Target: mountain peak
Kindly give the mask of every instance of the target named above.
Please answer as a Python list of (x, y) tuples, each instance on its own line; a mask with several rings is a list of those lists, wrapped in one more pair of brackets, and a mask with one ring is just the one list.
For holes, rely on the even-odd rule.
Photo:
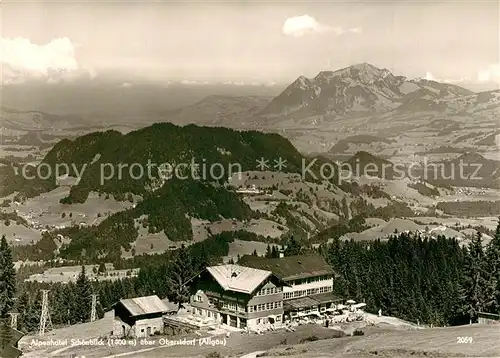
[(417, 81), (409, 81), (403, 76), (396, 76), (385, 68), (379, 68), (367, 62), (363, 62), (333, 71), (321, 71), (313, 78), (309, 79), (302, 75), (283, 92), (278, 96), (263, 110), (262, 115), (281, 116), (293, 113), (302, 116), (320, 115), (324, 114), (338, 116), (344, 116), (353, 113), (362, 113), (369, 114), (385, 112), (398, 108), (416, 110), (443, 110), (444, 106), (429, 106), (428, 103), (435, 103), (471, 94), (468, 90), (455, 85), (423, 80)]
[(373, 65), (369, 63), (365, 62), (356, 64), (350, 66), (350, 68), (361, 69), (371, 69), (380, 70), (380, 69)]
[(328, 83), (334, 79), (338, 78), (342, 79), (347, 80), (357, 81), (364, 84), (371, 84), (380, 79), (386, 78), (387, 76), (394, 77), (390, 71), (386, 69), (381, 69), (371, 64), (365, 62), (353, 65), (334, 71), (322, 71), (313, 79), (322, 83)]
[(292, 87), (303, 89), (307, 89), (309, 88), (311, 84), (311, 80), (304, 76), (305, 75), (300, 75), (292, 84)]

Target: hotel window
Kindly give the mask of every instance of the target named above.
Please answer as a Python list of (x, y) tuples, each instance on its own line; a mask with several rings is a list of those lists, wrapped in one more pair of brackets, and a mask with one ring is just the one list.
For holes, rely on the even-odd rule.
[(253, 311), (253, 306), (249, 306), (249, 312), (252, 313)]
[(266, 310), (268, 310), (272, 307), (270, 307), (271, 303), (266, 303)]

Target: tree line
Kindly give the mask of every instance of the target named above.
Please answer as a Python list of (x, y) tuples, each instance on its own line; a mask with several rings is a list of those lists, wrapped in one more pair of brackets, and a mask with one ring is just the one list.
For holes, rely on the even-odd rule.
[[(394, 234), (386, 240), (380, 240), (361, 242), (340, 240), (337, 230), (343, 231), (343, 227), (329, 230), (334, 239), (331, 244), (323, 244), (317, 249), (325, 258), (336, 272), (337, 276), (334, 281), (334, 291), (338, 296), (366, 303), (368, 312), (376, 313), (380, 308), (384, 315), (389, 315), (417, 323), (439, 326), (464, 324), (477, 321), (479, 312), (500, 314), (500, 221), (492, 240), (485, 246), (480, 231), (466, 245), (461, 246), (457, 240), (444, 237), (430, 238), (413, 233)], [(269, 258), (279, 257), (279, 252), (284, 251), (285, 256), (304, 254), (315, 251), (310, 244), (292, 236), (284, 246), (268, 245), (265, 256)], [(328, 230), (319, 234), (323, 236), (328, 235)]]
[(466, 246), (461, 247), (456, 239), (451, 239), (440, 236), (435, 239), (419, 236), (418, 234), (406, 233), (391, 236), (386, 242), (379, 240), (368, 242), (341, 241), (337, 239), (332, 244), (319, 247), (321, 252), (339, 275), (334, 284), (334, 292), (343, 297), (349, 297), (361, 302), (366, 302), (368, 309), (375, 313), (380, 309), (387, 315), (395, 316), (412, 322), (442, 326), (477, 322), (479, 312), (500, 314), (500, 223), (492, 240), (485, 248), (482, 241), (482, 234), (478, 233)]
[[(121, 263), (123, 267), (141, 267), (137, 277), (128, 277), (112, 281), (90, 281), (84, 265), (75, 282), (63, 283), (47, 283), (16, 281), (16, 274), (13, 264), (11, 249), (3, 235), (0, 248), (0, 342), (9, 342), (10, 312), (18, 312), (18, 329), (25, 333), (38, 331), (42, 305), (42, 297), (41, 290), (45, 289), (49, 290), (49, 305), (52, 324), (56, 327), (86, 322), (90, 320), (91, 314), (92, 295), (97, 295), (98, 300), (96, 308), (97, 318), (103, 318), (104, 312), (111, 309), (120, 299), (151, 295), (157, 295), (161, 298), (167, 298), (172, 301), (182, 303), (188, 301), (189, 297), (187, 282), (206, 266), (217, 264), (229, 251), (229, 243), (234, 240), (235, 233), (222, 233), (188, 247), (182, 246), (178, 250), (155, 255), (138, 256)], [(104, 265), (100, 265), (99, 270), (105, 270)]]

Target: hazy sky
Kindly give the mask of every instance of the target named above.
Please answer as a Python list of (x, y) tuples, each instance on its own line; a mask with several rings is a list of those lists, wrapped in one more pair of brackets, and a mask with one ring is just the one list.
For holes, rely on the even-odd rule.
[(2, 1), (2, 41), (0, 57), (4, 66), (4, 80), (18, 76), (49, 76), (57, 68), (78, 75), (85, 73), (99, 76), (112, 69), (132, 78), (140, 76), (161, 80), (290, 82), (300, 75), (315, 76), (320, 70), (335, 69), (362, 62), (368, 62), (401, 75), (478, 83), (500, 82), (499, 37), (499, 1), (379, 1), (237, 2), (163, 2), (73, 1)]

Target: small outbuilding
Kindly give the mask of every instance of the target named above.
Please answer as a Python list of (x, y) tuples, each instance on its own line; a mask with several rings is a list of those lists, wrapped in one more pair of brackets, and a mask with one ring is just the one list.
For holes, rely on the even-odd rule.
[(481, 324), (500, 324), (500, 316), (499, 314), (495, 314), (483, 312), (478, 312), (478, 323)]
[(121, 337), (144, 338), (159, 333), (163, 334), (163, 315), (169, 312), (169, 308), (162, 302), (158, 296), (154, 295), (155, 296), (139, 297), (128, 299), (122, 299), (114, 305), (113, 336), (123, 338)]

